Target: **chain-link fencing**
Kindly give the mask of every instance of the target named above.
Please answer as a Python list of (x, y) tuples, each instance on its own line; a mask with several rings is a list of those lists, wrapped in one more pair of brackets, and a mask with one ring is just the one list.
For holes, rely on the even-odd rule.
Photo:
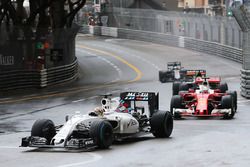
[(129, 29), (148, 31), (155, 32), (164, 33), (172, 35), (190, 37), (196, 39), (212, 42), (216, 42), (225, 45), (227, 45), (238, 48), (242, 48), (242, 42), (243, 34), (236, 20), (232, 17), (217, 17), (191, 13), (174, 12), (154, 10), (150, 9), (139, 9), (117, 8), (110, 8), (109, 15), (109, 26), (114, 27)]

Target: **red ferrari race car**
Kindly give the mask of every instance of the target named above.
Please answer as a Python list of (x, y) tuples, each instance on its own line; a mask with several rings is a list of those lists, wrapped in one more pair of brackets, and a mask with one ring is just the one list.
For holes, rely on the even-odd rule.
[(222, 117), (226, 119), (232, 119), (237, 109), (237, 91), (228, 91), (228, 87), (226, 83), (220, 83), (220, 77), (216, 77), (214, 78), (197, 78), (195, 82), (191, 84), (192, 83), (181, 83), (179, 94), (172, 97), (170, 107), (171, 112), (176, 119), (186, 116), (198, 116), (202, 117), (207, 116), (213, 116)]
[(198, 84), (204, 80), (203, 78), (206, 78), (206, 70), (187, 70), (186, 73), (186, 78), (187, 76), (188, 80), (182, 82), (178, 81), (173, 82), (172, 89), (173, 96), (174, 95), (178, 95), (180, 90), (184, 91), (183, 90), (187, 91), (189, 88), (193, 88), (197, 86), (197, 84)]

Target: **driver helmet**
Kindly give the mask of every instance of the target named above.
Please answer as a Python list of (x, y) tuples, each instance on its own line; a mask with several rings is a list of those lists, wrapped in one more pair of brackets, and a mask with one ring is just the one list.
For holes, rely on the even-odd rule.
[(207, 81), (204, 81), (201, 86), (201, 90), (204, 91), (208, 91), (209, 87), (208, 89), (208, 85)]
[(116, 111), (121, 112), (131, 113), (130, 112), (131, 109), (129, 103), (123, 100), (120, 100), (120, 103), (117, 109), (116, 110)]
[(202, 77), (196, 77), (195, 82), (195, 83), (199, 85), (203, 83), (203, 81)]
[(102, 107), (96, 107), (94, 110), (95, 114), (98, 116), (103, 116), (105, 111)]

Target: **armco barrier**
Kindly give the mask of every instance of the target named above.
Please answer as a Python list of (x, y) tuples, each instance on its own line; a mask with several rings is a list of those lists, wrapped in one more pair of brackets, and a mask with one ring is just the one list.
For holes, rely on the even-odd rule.
[(13, 71), (1, 72), (0, 75), (0, 91), (7, 90), (23, 88), (34, 87), (39, 87), (40, 85), (41, 72), (33, 70), (32, 71), (28, 70), (20, 70), (18, 71)]
[(71, 64), (67, 65), (58, 67), (52, 68), (46, 70), (46, 78), (42, 83), (43, 86), (49, 86), (62, 83), (73, 80), (77, 79), (78, 75), (78, 67), (77, 60), (76, 60)]
[(24, 88), (39, 88), (53, 85), (63, 83), (74, 80), (78, 77), (78, 67), (77, 60), (76, 60), (71, 64), (57, 67), (48, 69), (40, 70), (25, 70), (19, 71), (21, 70), (15, 71), (11, 71), (1, 72), (0, 75), (0, 91), (4, 91), (9, 90)]

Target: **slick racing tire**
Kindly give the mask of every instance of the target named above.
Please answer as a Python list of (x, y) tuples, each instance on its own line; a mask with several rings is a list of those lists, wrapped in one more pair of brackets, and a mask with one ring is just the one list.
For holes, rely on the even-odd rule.
[(157, 138), (168, 138), (171, 134), (173, 130), (173, 119), (171, 113), (167, 111), (157, 111), (157, 112), (153, 114), (150, 120), (151, 131), (153, 135)]
[(235, 91), (227, 91), (226, 93), (232, 96), (233, 97), (233, 101), (235, 109), (235, 113), (237, 110), (237, 92)]
[(179, 88), (181, 83), (179, 82), (174, 82), (172, 86), (172, 94), (174, 95), (178, 95), (179, 92)]
[(235, 109), (233, 99), (234, 98), (230, 95), (226, 95), (222, 97), (221, 101), (221, 105), (222, 109), (231, 109), (232, 113), (231, 111), (231, 114), (225, 114), (224, 118), (227, 119), (231, 119), (233, 118), (235, 113)]
[(170, 109), (171, 114), (175, 117), (173, 118), (180, 119), (181, 117), (182, 116), (178, 113), (173, 113), (173, 109), (176, 108), (184, 108), (182, 104), (183, 100), (183, 98), (179, 95), (175, 95), (171, 98)]
[(221, 83), (219, 86), (220, 92), (222, 93), (226, 93), (227, 90), (228, 92), (228, 87), (227, 83)]
[(188, 91), (189, 89), (189, 85), (185, 83), (181, 83), (179, 89), (179, 91)]
[(47, 142), (48, 143), (45, 143), (49, 145), (51, 141), (51, 139), (55, 136), (56, 132), (55, 126), (53, 122), (54, 121), (52, 121), (48, 119), (38, 119), (40, 120), (36, 120), (32, 127), (31, 132), (31, 136), (43, 137), (46, 138)]
[(161, 71), (159, 73), (159, 79), (161, 83), (166, 83), (167, 82), (167, 78), (166, 77), (165, 72)]
[(93, 138), (95, 143), (96, 143), (98, 147), (102, 149), (106, 149), (110, 147), (111, 144), (112, 146), (113, 140), (113, 130), (112, 126), (108, 121), (102, 120), (96, 120), (91, 124), (90, 131), (90, 137)]

